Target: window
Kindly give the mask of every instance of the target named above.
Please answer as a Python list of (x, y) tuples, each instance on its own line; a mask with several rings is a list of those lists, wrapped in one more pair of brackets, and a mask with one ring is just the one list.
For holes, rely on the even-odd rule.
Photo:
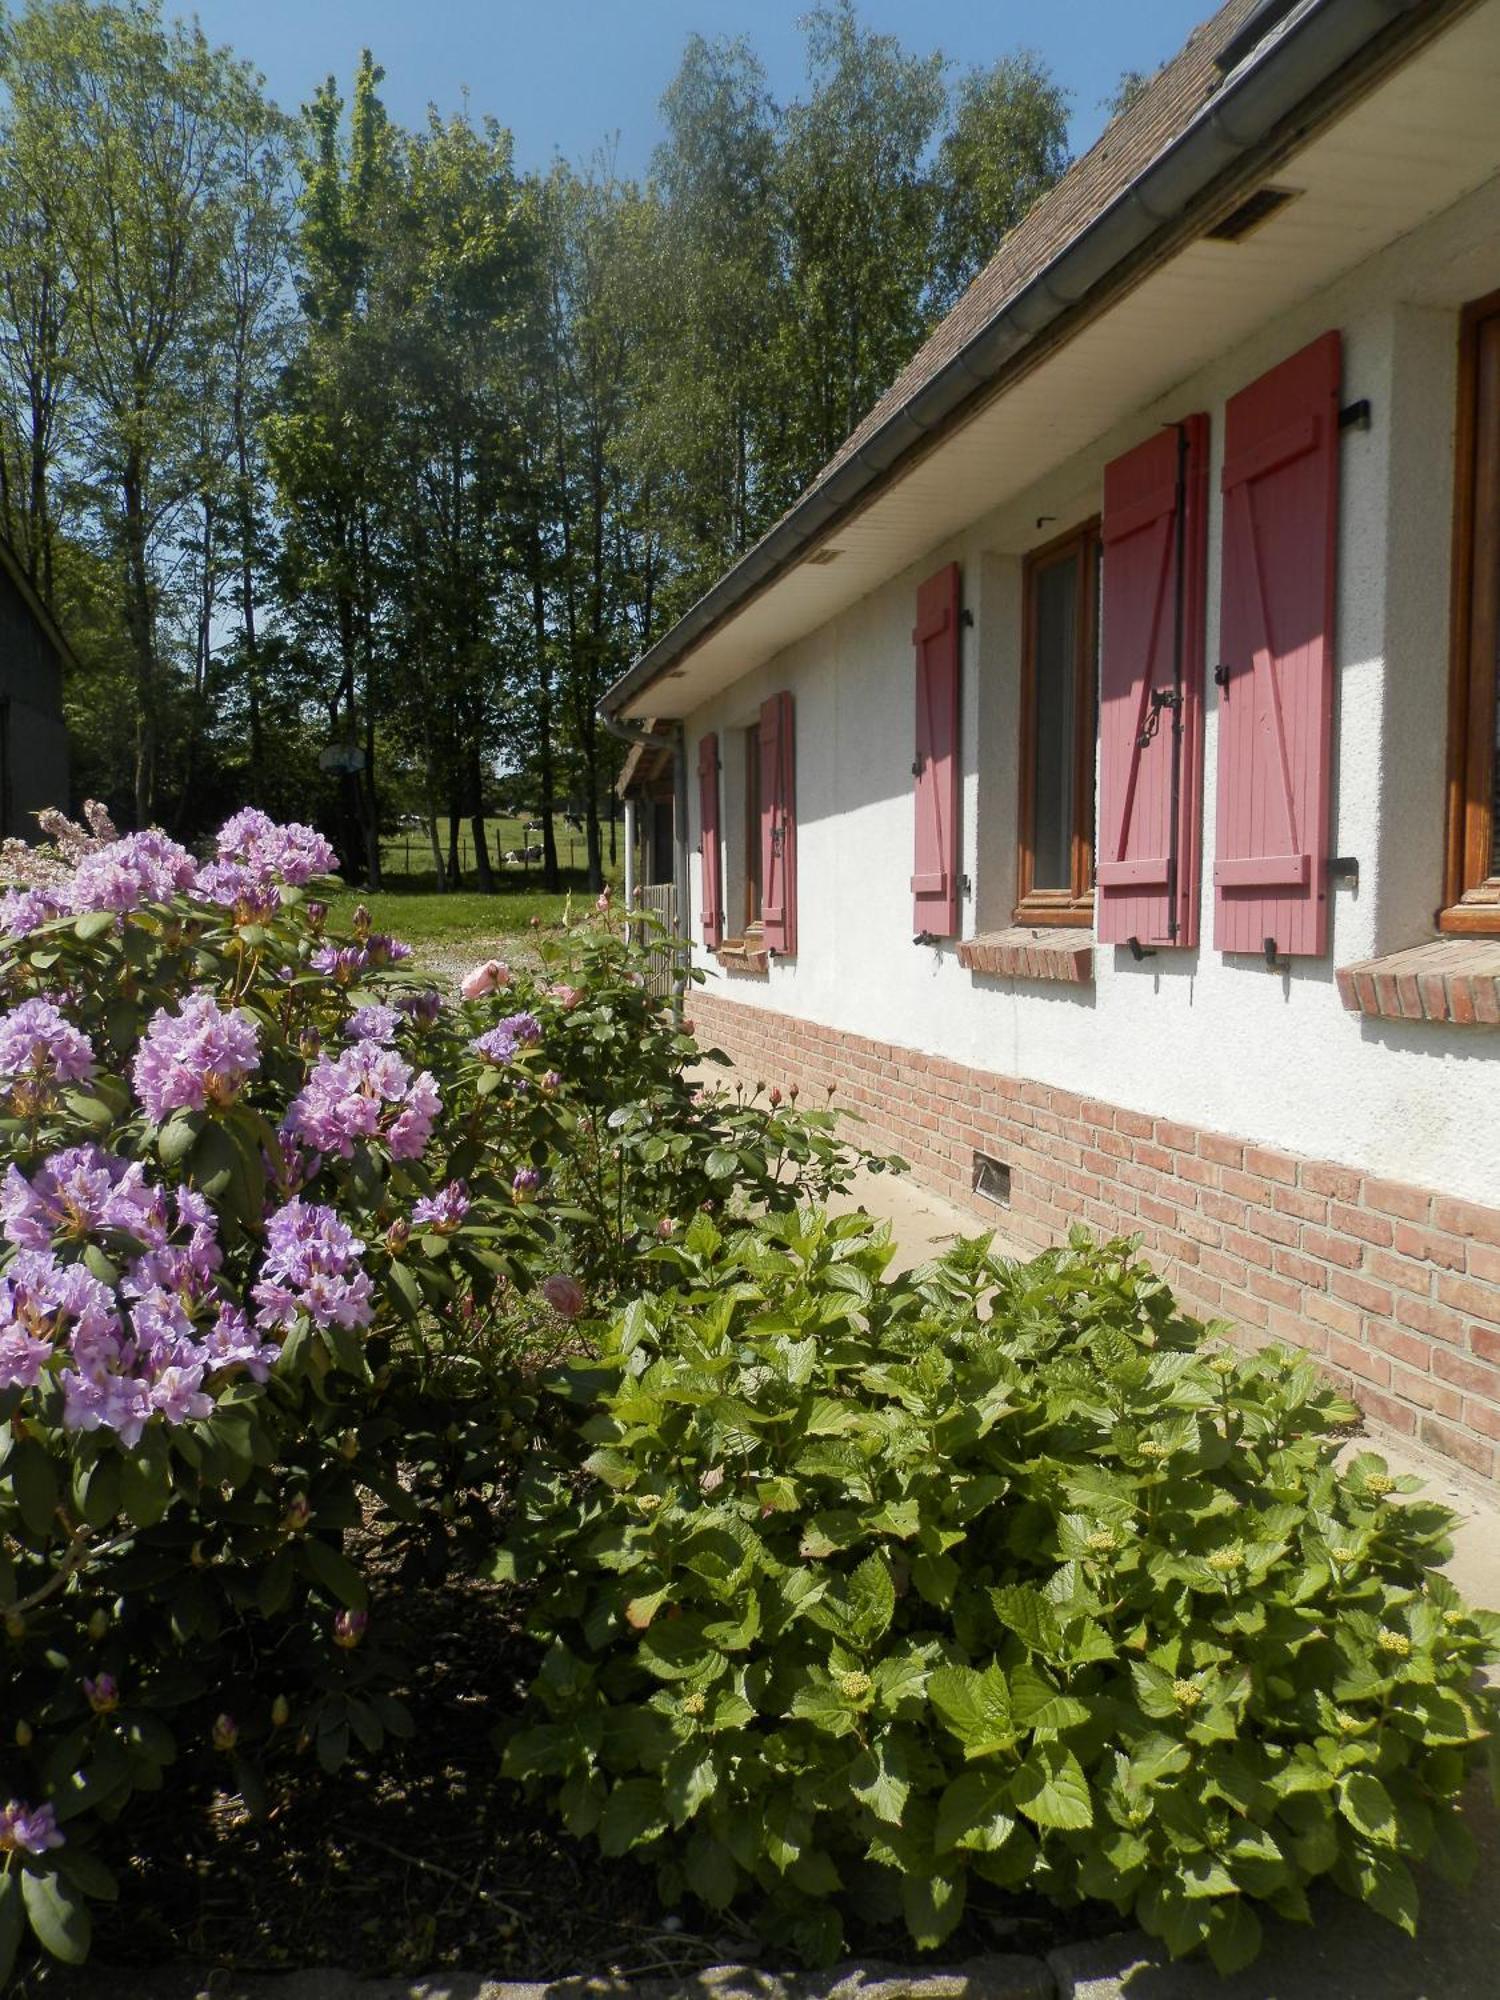
[(1500, 292), (1467, 306), (1461, 320), (1454, 552), (1453, 639), (1450, 696), (1450, 748), (1445, 905), (1439, 924), (1444, 931), (1500, 934)]
[(1033, 924), (1091, 924), (1093, 912), (1094, 755), (1098, 618), (1099, 534), (1096, 520), (1030, 556), (1024, 568), (1024, 629), (1021, 736), (1019, 874), (1016, 921)]
[(745, 897), (744, 902), (744, 929), (746, 934), (758, 933), (761, 927), (763, 910), (760, 750), (760, 734), (758, 726), (745, 730), (744, 845)]

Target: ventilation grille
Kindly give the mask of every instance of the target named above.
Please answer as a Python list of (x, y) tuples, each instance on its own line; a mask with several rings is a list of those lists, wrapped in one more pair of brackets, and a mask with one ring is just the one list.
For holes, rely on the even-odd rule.
[(826, 566), (837, 560), (842, 553), (841, 549), (825, 547), (814, 552), (803, 559), (807, 566)]
[(978, 1195), (1000, 1206), (1009, 1207), (1011, 1194), (1011, 1169), (1009, 1165), (977, 1151), (973, 1154), (972, 1189)]
[(1205, 232), (1206, 239), (1227, 242), (1239, 242), (1261, 226), (1273, 215), (1296, 197), (1300, 190), (1281, 188), (1268, 185), (1255, 191), (1226, 216)]

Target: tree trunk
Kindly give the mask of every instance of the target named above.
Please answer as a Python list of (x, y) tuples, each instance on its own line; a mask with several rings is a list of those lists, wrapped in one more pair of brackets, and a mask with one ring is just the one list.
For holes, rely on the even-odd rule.
[(484, 814), (482, 772), (477, 747), (471, 747), (469, 755), (471, 802), (471, 825), (475, 846), (476, 872), (479, 889), (486, 894), (494, 894), (495, 882), (488, 845)]
[(123, 477), (125, 616), (134, 656), (137, 705), (134, 774), (134, 809), (137, 828), (149, 826), (154, 809), (159, 737), (156, 697), (156, 665), (154, 643), (154, 612), (146, 546), (147, 537), (141, 466), (134, 460)]
[(455, 791), (450, 793), (448, 821), (449, 827), (449, 845), (447, 871), (450, 886), (460, 890), (463, 885), (461, 862), (460, 838), (463, 812), (463, 801), (461, 796)]
[(545, 594), (541, 574), (539, 538), (534, 537), (532, 583), (533, 624), (537, 658), (537, 761), (543, 856), (543, 889), (556, 894), (560, 885), (555, 823), (555, 774), (552, 729), (552, 689), (547, 647)]

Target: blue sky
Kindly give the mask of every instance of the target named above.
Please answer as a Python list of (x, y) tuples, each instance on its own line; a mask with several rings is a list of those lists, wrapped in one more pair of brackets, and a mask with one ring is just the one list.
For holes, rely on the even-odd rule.
[[(212, 41), (228, 43), (265, 73), (270, 93), (292, 111), (331, 70), (346, 84), (361, 46), (369, 45), (386, 70), (385, 102), (401, 123), (420, 123), (430, 101), (446, 114), (467, 102), (474, 117), (492, 114), (514, 131), (518, 166), (543, 169), (556, 151), (580, 163), (618, 133), (615, 158), (622, 174), (642, 174), (661, 131), (656, 107), (689, 34), (746, 35), (767, 67), (773, 94), (783, 101), (797, 93), (803, 76), (803, 39), (797, 25), (808, 0), (200, 0), (195, 9), (167, 0), (167, 13), (196, 13)], [(1126, 68), (1151, 69), (1175, 51), (1193, 25), (1212, 10), (1213, 0), (919, 0), (858, 0), (863, 21), (923, 53), (938, 46), (961, 67), (987, 64), (1017, 45), (1037, 49), (1070, 94), (1074, 151), (1090, 144), (1105, 121), (1101, 103)]]

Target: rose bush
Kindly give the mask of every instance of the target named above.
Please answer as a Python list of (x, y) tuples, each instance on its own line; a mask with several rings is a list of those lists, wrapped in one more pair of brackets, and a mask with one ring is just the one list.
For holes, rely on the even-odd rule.
[(487, 968), (456, 1007), (401, 973), (407, 950), (356, 910), (349, 935), (335, 934), (321, 885), (334, 857), (318, 834), (248, 811), (229, 821), (205, 864), (156, 831), (119, 837), (96, 812), (87, 831), (53, 820), (51, 851), (6, 851), (19, 880), (0, 902), (0, 1238), (0, 1980), (28, 1932), (64, 1960), (87, 1952), (90, 1899), (115, 1893), (108, 1855), (127, 1834), (131, 1796), (145, 1788), (200, 1784), (205, 1769), (258, 1808), (270, 1769), (300, 1751), (328, 1770), (414, 1725), (393, 1692), (401, 1662), (371, 1603), (360, 1550), (430, 1571), (491, 1545), (490, 1504), (536, 1412), (532, 1360), (576, 1341), (578, 1321), (642, 1273), (642, 1255), (698, 1210), (733, 1199), (777, 1208), (843, 1183), (856, 1161), (825, 1118), (696, 1087), (681, 1074), (696, 1052), (619, 937), (576, 927), (539, 939), (540, 973)]

